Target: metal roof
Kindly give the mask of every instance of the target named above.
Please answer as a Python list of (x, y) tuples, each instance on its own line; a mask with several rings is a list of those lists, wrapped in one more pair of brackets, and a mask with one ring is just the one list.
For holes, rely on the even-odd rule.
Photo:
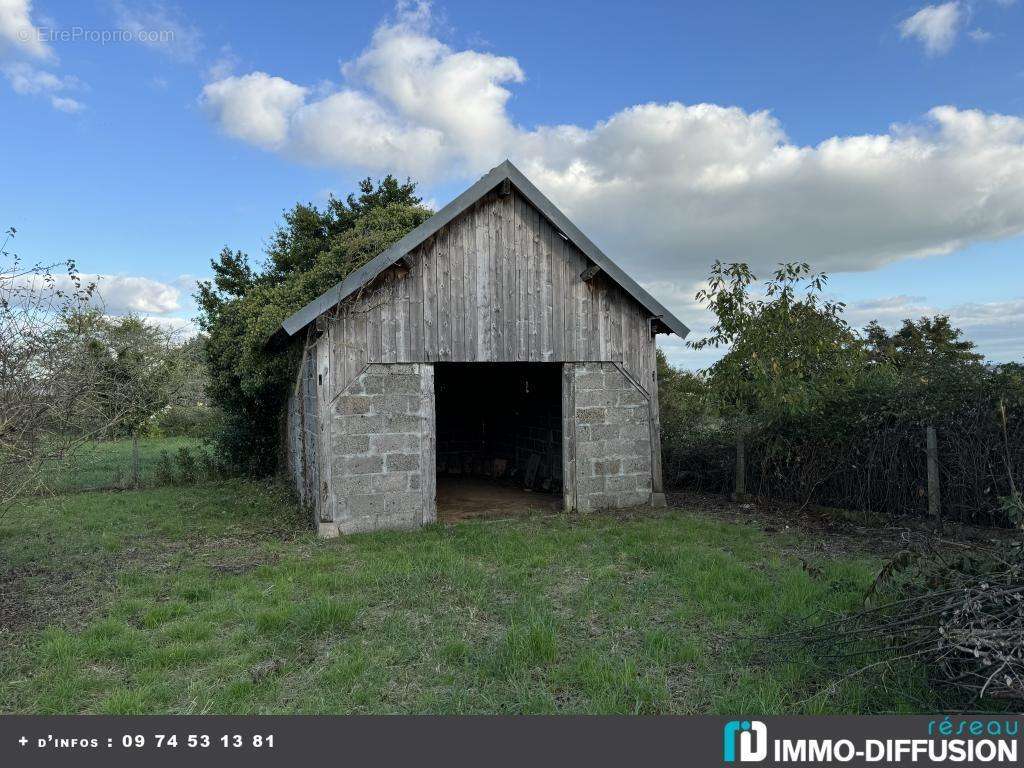
[(588, 238), (509, 161), (505, 160), (432, 216), (365, 265), (351, 273), (342, 281), (289, 317), (282, 324), (282, 328), (290, 337), (375, 278), (462, 213), (478, 200), (503, 182), (507, 180), (596, 265), (662, 323), (666, 328), (684, 338), (690, 330), (623, 271)]

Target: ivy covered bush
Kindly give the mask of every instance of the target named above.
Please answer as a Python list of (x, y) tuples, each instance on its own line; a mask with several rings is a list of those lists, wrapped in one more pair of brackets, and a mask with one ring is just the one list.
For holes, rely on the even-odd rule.
[(359, 192), (342, 200), (331, 197), (323, 210), (312, 204), (300, 204), (284, 214), (284, 222), (271, 237), (264, 262), (254, 265), (245, 253), (225, 247), (212, 263), (214, 279), (200, 284), (196, 299), (200, 309), (199, 322), (206, 337), (205, 351), (210, 379), (208, 393), (222, 416), (215, 435), (220, 454), (233, 470), (255, 475), (269, 475), (277, 468), (281, 415), (304, 338), (297, 338), (283, 344), (268, 344), (283, 320), (390, 246), (429, 217), (431, 212), (422, 205), (413, 182), (400, 183), (390, 175), (375, 185), (369, 178), (360, 183)]

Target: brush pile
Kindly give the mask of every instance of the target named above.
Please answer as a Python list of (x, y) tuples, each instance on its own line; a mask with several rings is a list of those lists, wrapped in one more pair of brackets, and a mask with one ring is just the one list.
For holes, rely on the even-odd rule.
[(998, 700), (1017, 710), (1024, 701), (1024, 538), (1009, 531), (1004, 540), (963, 543), (926, 537), (913, 542), (884, 566), (868, 592), (865, 608), (787, 635), (782, 642), (804, 646), (818, 658), (845, 666), (856, 664), (852, 676), (883, 664), (916, 663), (925, 669), (931, 686), (953, 692), (960, 701)]

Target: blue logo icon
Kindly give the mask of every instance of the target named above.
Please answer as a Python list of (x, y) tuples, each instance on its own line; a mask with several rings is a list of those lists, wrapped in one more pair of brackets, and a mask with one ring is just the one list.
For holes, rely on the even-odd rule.
[(767, 756), (768, 747), (767, 736), (767, 729), (764, 723), (760, 721), (740, 721), (734, 720), (726, 723), (723, 730), (723, 760), (728, 763), (735, 762), (737, 758), (736, 746), (739, 741), (739, 761), (744, 762), (755, 762), (764, 760)]

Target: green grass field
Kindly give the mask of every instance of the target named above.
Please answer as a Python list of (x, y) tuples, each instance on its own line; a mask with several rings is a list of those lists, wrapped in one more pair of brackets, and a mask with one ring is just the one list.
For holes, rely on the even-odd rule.
[[(64, 492), (125, 487), (131, 483), (132, 471), (132, 441), (127, 438), (107, 441), (92, 442), (78, 448), (64, 471), (52, 478), (46, 478), (48, 488), (55, 491)], [(173, 457), (182, 446), (193, 449), (202, 446), (202, 441), (194, 438), (139, 438), (140, 483), (145, 486), (155, 484), (161, 451), (166, 451)]]
[[(284, 492), (267, 483), (232, 481), (188, 487), (74, 494), (22, 504), (0, 522), (0, 713), (531, 713), (870, 712), (915, 711), (929, 702), (916, 677), (903, 673), (831, 686), (807, 659), (784, 658), (750, 638), (793, 626), (812, 609), (839, 610), (857, 606), (879, 563), (867, 555), (825, 556), (806, 535), (729, 522), (684, 510), (621, 517), (536, 517), (505, 521), (472, 521), (413, 532), (361, 535), (326, 541), (315, 539)], [(811, 576), (799, 558), (812, 558)]]

